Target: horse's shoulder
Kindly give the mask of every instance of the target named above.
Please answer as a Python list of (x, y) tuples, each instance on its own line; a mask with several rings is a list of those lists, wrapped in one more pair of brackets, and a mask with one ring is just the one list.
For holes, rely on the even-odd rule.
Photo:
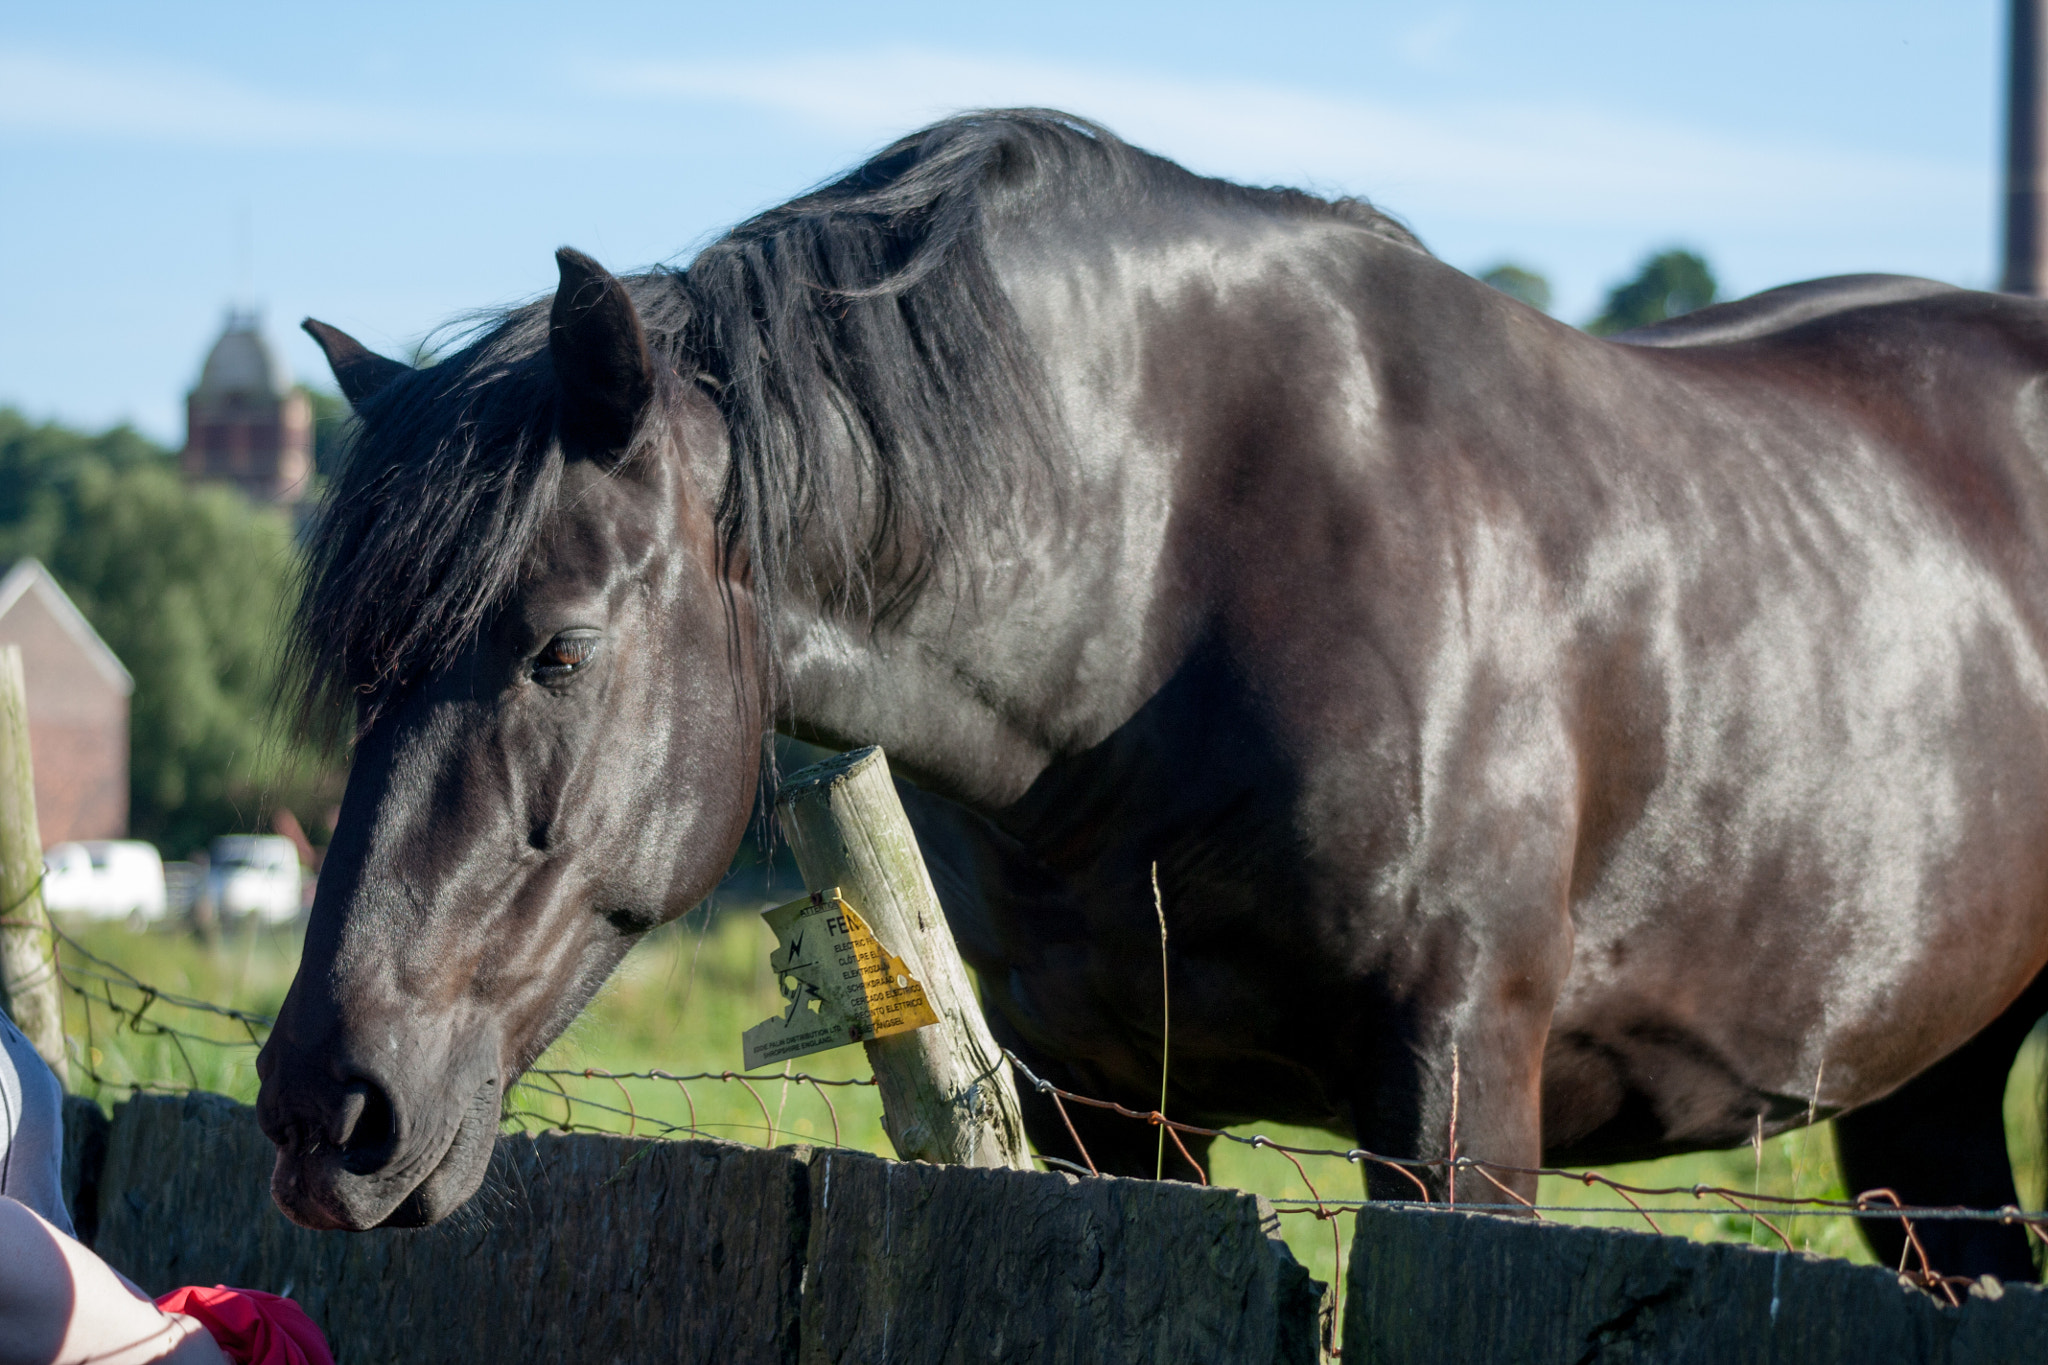
[(1617, 334), (1609, 340), (1637, 347), (1670, 348), (1711, 346), (1752, 340), (1855, 309), (1915, 302), (1943, 296), (1968, 297), (1973, 292), (1928, 279), (1886, 274), (1861, 274), (1809, 281), (1772, 289), (1737, 301), (1714, 305), (1671, 319)]

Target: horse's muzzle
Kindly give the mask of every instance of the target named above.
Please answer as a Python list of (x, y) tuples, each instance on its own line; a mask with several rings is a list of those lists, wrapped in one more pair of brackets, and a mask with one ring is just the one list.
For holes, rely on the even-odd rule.
[(421, 1227), (438, 1221), (462, 1205), (483, 1181), (493, 1148), (500, 1110), (500, 1085), (494, 1070), (480, 1082), (466, 1087), (453, 1102), (398, 1098), (377, 1079), (359, 1074), (342, 1084), (287, 1084), (276, 1074), (266, 1077), (259, 1103), (259, 1123), (278, 1149), (271, 1184), (274, 1201), (292, 1221), (312, 1229), (360, 1231), (375, 1227)]

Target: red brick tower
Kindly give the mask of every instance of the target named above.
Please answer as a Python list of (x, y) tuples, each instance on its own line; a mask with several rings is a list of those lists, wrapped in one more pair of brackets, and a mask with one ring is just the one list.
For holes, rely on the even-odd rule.
[(188, 396), (188, 440), (180, 456), (180, 469), (189, 480), (232, 482), (254, 501), (290, 507), (305, 497), (312, 468), (312, 424), (310, 406), (304, 393), (293, 386), (287, 370), (262, 336), (255, 314), (230, 311), (224, 331), (207, 357), (197, 386)]

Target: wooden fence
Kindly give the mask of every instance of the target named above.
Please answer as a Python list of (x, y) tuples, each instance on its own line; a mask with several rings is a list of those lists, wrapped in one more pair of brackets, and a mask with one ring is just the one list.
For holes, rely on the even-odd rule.
[(1982, 1286), (1953, 1308), (1885, 1271), (1803, 1253), (1473, 1214), (1368, 1208), (1359, 1211), (1347, 1280), (1343, 1362), (1412, 1365), (1565, 1365), (1582, 1362), (1676, 1365), (1894, 1365), (1901, 1362), (1954, 1365), (2048, 1361), (2048, 1293), (2028, 1285)]
[[(1330, 1298), (1287, 1251), (1264, 1200), (1226, 1189), (888, 1161), (846, 1150), (552, 1135), (501, 1137), (486, 1189), (458, 1216), (433, 1229), (352, 1235), (303, 1231), (284, 1221), (267, 1196), (272, 1151), (247, 1108), (215, 1095), (133, 1098), (108, 1122), (86, 1101), (70, 1101), (66, 1176), (82, 1226), (109, 1260), (154, 1293), (184, 1283), (228, 1283), (292, 1294), (329, 1333), (340, 1365), (446, 1360), (917, 1365), (944, 1362), (1315, 1362), (1323, 1341)], [(1877, 1269), (1795, 1253), (1471, 1214), (1373, 1207), (1359, 1209), (1344, 1298), (1344, 1365), (1581, 1365), (1585, 1362), (1851, 1362), (2048, 1362), (2048, 1294), (2030, 1286), (1980, 1286), (1953, 1308)]]
[(95, 1249), (153, 1294), (186, 1283), (225, 1283), (291, 1294), (328, 1333), (339, 1365), (439, 1361), (812, 1363), (1159, 1362), (1235, 1361), (1309, 1365), (1317, 1358), (1322, 1289), (1291, 1256), (1264, 1201), (1229, 1189), (889, 1161), (845, 1150), (578, 1136), (501, 1137), (486, 1188), (460, 1214), (431, 1230), (311, 1233), (286, 1222), (267, 1193), (273, 1151), (248, 1108), (218, 1096), (135, 1097), (116, 1110), (96, 1180), (84, 1155), (98, 1111), (74, 1101), (72, 1177), (97, 1209)]

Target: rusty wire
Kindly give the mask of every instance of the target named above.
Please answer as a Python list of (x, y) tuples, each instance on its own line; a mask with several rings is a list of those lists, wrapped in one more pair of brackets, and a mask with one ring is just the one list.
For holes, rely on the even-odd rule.
[[(1194, 1124), (1063, 1089), (1038, 1076), (1014, 1053), (1003, 1053), (1026, 1083), (1051, 1100), (1082, 1162), (1046, 1155), (1045, 1163), (1101, 1176), (1066, 1106), (1076, 1104), (1162, 1129), (1204, 1185), (1210, 1178), (1183, 1138), (1217, 1139), (1278, 1153), (1291, 1164), (1310, 1196), (1273, 1198), (1275, 1212), (1330, 1221), (1341, 1266), (1343, 1246), (1335, 1220), (1369, 1206), (1532, 1216), (1559, 1214), (1626, 1216), (1627, 1211), (1610, 1206), (1538, 1203), (1512, 1188), (1510, 1179), (1551, 1177), (1609, 1191), (1661, 1235), (1656, 1215), (1699, 1213), (1701, 1203), (1719, 1202), (1768, 1230), (1789, 1250), (1793, 1240), (1771, 1219), (1836, 1218), (1896, 1220), (1907, 1237), (1900, 1277), (1954, 1302), (1965, 1281), (1939, 1273), (1930, 1263), (1915, 1221), (1977, 1221), (2016, 1225), (2048, 1246), (2048, 1214), (2010, 1205), (1996, 1209), (1907, 1205), (1891, 1190), (1868, 1190), (1849, 1199), (1760, 1193), (1704, 1184), (1649, 1186), (1620, 1181), (1597, 1171), (1500, 1163), (1459, 1153), (1443, 1157), (1397, 1157), (1367, 1150), (1306, 1147)], [(577, 1109), (626, 1123), (626, 1136), (721, 1136), (758, 1131), (767, 1146), (788, 1129), (770, 1113), (757, 1084), (788, 1085), (810, 1086), (829, 1114), (835, 1147), (842, 1141), (840, 1117), (829, 1093), (837, 1088), (876, 1086), (874, 1078), (827, 1078), (804, 1073), (765, 1073), (536, 1067), (526, 1071), (510, 1090), (560, 1103), (560, 1116), (508, 1101), (503, 1120), (536, 1123), (554, 1131), (618, 1135), (613, 1127), (577, 1118)], [(257, 1048), (275, 1022), (271, 1017), (165, 991), (96, 954), (52, 923), (49, 932), (75, 961), (57, 960), (59, 980), (85, 1007), (86, 1037), (75, 1061), (81, 1074), (104, 1089), (175, 1094), (200, 1088), (190, 1046)], [(93, 1064), (94, 1014), (102, 1009), (116, 1017), (116, 1028), (169, 1041), (185, 1073), (185, 1081), (108, 1078)], [(1418, 1198), (1347, 1200), (1321, 1196), (1299, 1159), (1329, 1158), (1397, 1173), (1414, 1185)], [(690, 1086), (697, 1081), (739, 1085), (750, 1094), (761, 1124), (702, 1121)], [(629, 1083), (675, 1087), (688, 1108), (688, 1121), (675, 1123), (646, 1113)], [(1457, 1172), (1477, 1174), (1506, 1199), (1483, 1201), (1437, 1199), (1422, 1176), (1441, 1175), (1447, 1192)], [(162, 1018), (165, 1009), (218, 1018), (234, 1025), (237, 1036), (219, 1037)], [(599, 1082), (616, 1092), (617, 1104), (570, 1091), (567, 1081)], [(1643, 1202), (1681, 1198), (1691, 1199), (1693, 1207)], [(117, 998), (117, 992), (133, 992), (133, 1004)]]
[[(163, 990), (101, 956), (52, 923), (47, 927), (64, 951), (55, 961), (59, 983), (84, 1005), (85, 1036), (70, 1048), (79, 1075), (107, 1092), (179, 1094), (203, 1088), (190, 1045), (242, 1049), (258, 1048), (275, 1022), (273, 1017)], [(727, 1070), (681, 1073), (665, 1070), (615, 1071), (603, 1068), (534, 1067), (525, 1072), (513, 1088), (544, 1094), (561, 1107), (559, 1115), (524, 1106), (508, 1107), (502, 1119), (535, 1122), (559, 1132), (612, 1133), (612, 1129), (577, 1119), (578, 1108), (625, 1120), (627, 1137), (638, 1135), (644, 1126), (653, 1136), (716, 1135), (713, 1130), (759, 1132), (768, 1144), (789, 1127), (775, 1123), (756, 1084), (774, 1082), (810, 1087), (824, 1106), (835, 1147), (842, 1139), (841, 1119), (830, 1093), (834, 1088), (875, 1086), (873, 1078), (836, 1079), (803, 1073), (755, 1074)], [(165, 1040), (175, 1053), (182, 1078), (117, 1078), (95, 1064), (97, 1020), (103, 1013), (114, 1018), (114, 1029)], [(762, 1125), (701, 1122), (690, 1082), (734, 1082), (746, 1090), (763, 1118)], [(674, 1123), (645, 1114), (627, 1082), (673, 1085), (690, 1111), (686, 1123)], [(167, 1009), (226, 1020), (235, 1026), (236, 1036), (218, 1036), (162, 1017)], [(571, 1092), (567, 1080), (599, 1081), (616, 1091), (620, 1103), (610, 1104)]]
[[(1992, 1211), (1955, 1206), (1907, 1206), (1890, 1190), (1867, 1191), (1847, 1201), (1818, 1196), (1763, 1194), (1704, 1184), (1658, 1187), (1629, 1184), (1595, 1171), (1513, 1165), (1466, 1156), (1427, 1158), (1392, 1157), (1360, 1148), (1339, 1149), (1302, 1147), (1170, 1119), (1156, 1111), (1144, 1111), (1062, 1089), (1037, 1076), (1021, 1059), (1006, 1049), (1005, 1054), (1028, 1083), (1060, 1104), (1072, 1102), (1191, 1135), (1277, 1151), (1289, 1157), (1313, 1156), (1380, 1165), (1408, 1176), (1423, 1194), (1420, 1200), (1341, 1201), (1352, 1209), (1369, 1204), (1482, 1212), (1565, 1212), (1613, 1214), (1620, 1211), (1601, 1206), (1535, 1205), (1494, 1179), (1517, 1202), (1504, 1204), (1449, 1203), (1432, 1198), (1416, 1171), (1472, 1171), (1493, 1179), (1496, 1175), (1549, 1176), (1613, 1190), (1648, 1220), (1653, 1212), (1692, 1213), (1683, 1207), (1649, 1210), (1631, 1196), (1650, 1198), (1677, 1196), (1722, 1200), (1783, 1236), (1744, 1200), (1785, 1217), (1839, 1216), (1861, 1218), (1977, 1220), (2024, 1225), (2048, 1243), (2048, 1211), (2032, 1212), (2010, 1205)], [(1315, 1197), (1293, 1212), (1325, 1207), (1337, 1202)]]
[[(507, 1111), (506, 1117), (537, 1118), (561, 1132), (607, 1132), (611, 1130), (573, 1122), (564, 1078), (608, 1081), (618, 1090), (625, 1107), (606, 1105), (584, 1098), (576, 1103), (628, 1119), (628, 1136), (634, 1135), (642, 1121), (658, 1126), (662, 1134), (684, 1131), (704, 1131), (697, 1118), (694, 1097), (687, 1086), (690, 1081), (734, 1082), (745, 1088), (762, 1114), (769, 1145), (778, 1131), (788, 1131), (769, 1116), (765, 1102), (754, 1086), (755, 1082), (783, 1084), (786, 1099), (787, 1085), (810, 1085), (825, 1107), (832, 1129), (834, 1147), (841, 1142), (839, 1114), (828, 1093), (831, 1088), (876, 1086), (874, 1078), (835, 1079), (794, 1072), (764, 1074), (736, 1072), (731, 1070), (676, 1073), (660, 1069), (622, 1072), (588, 1066), (584, 1068), (531, 1068), (515, 1084), (515, 1088), (530, 1085), (530, 1078), (539, 1077), (553, 1085), (565, 1107), (561, 1120), (529, 1110)], [(690, 1111), (689, 1123), (681, 1125), (668, 1124), (641, 1114), (625, 1081), (674, 1083)], [(719, 1124), (715, 1127), (753, 1129), (754, 1125)]]

